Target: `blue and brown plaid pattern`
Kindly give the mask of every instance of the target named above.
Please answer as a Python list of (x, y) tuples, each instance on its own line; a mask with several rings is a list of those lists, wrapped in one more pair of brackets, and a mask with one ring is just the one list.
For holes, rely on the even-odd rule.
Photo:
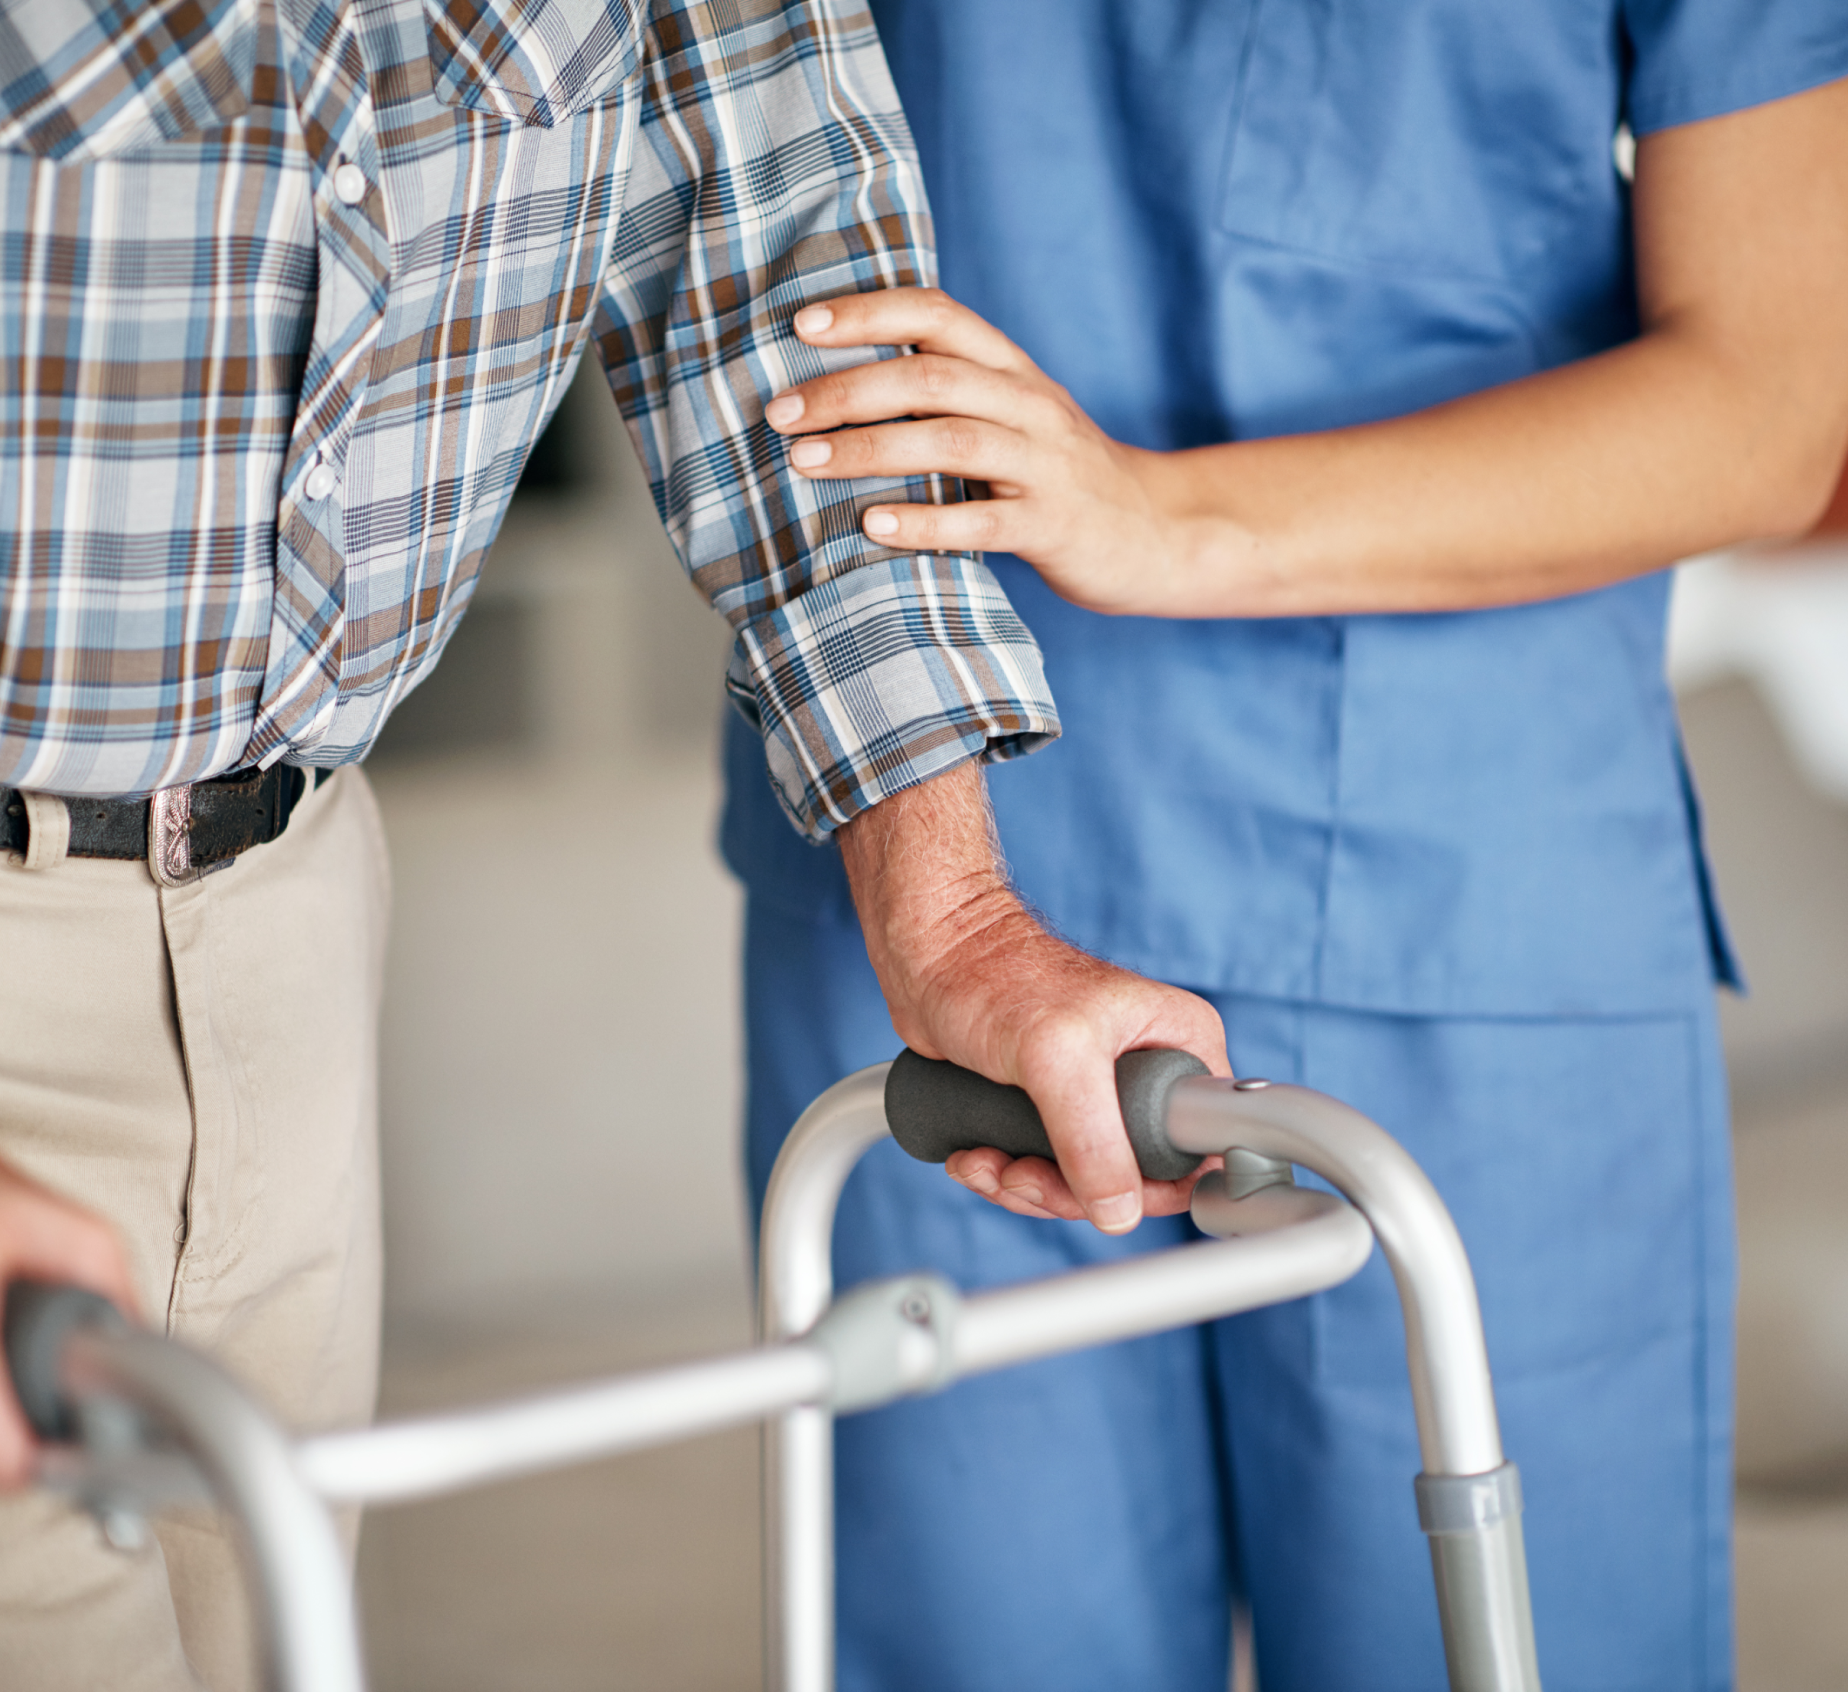
[(792, 476), (761, 411), (771, 393), (824, 367), (788, 330), (801, 304), (853, 290), (930, 279), (930, 236), (910, 147), (869, 19), (841, 0), (184, 0), (0, 3), (0, 784), (71, 794), (133, 795), (261, 760), (333, 765), (362, 757), (395, 703), (427, 673), (463, 611), (527, 454), (588, 343), (601, 356), (687, 570), (738, 633), (727, 685), (764, 731), (772, 777), (799, 826), (818, 837), (884, 796), (971, 755), (1012, 756), (1058, 731), (1036, 648), (979, 559), (892, 555), (859, 534), (856, 512), (875, 498), (946, 498), (933, 482), (828, 489)]

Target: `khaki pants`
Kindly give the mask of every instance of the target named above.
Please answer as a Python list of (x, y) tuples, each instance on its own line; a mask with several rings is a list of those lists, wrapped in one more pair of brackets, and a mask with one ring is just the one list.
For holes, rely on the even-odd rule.
[[(0, 1157), (108, 1218), (123, 1234), (147, 1324), (207, 1350), (298, 1430), (359, 1423), (371, 1414), (375, 1388), (380, 1269), (376, 1137), (376, 1032), (389, 893), (386, 847), (366, 780), (351, 768), (304, 797), (282, 838), (179, 890), (159, 889), (142, 863), (70, 858), (35, 870), (0, 858)], [(19, 1692), (239, 1692), (260, 1682), (234, 1543), (216, 1517), (161, 1523), (157, 1543), (130, 1554), (107, 1547), (90, 1519), (41, 1494), (0, 1501), (0, 1687)]]

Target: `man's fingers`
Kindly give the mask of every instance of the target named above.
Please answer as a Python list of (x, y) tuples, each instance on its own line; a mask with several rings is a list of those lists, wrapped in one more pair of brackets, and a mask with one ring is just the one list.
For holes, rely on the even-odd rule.
[(789, 449), (790, 462), (800, 473), (815, 479), (851, 479), (940, 473), (1007, 482), (1018, 481), (1025, 466), (1026, 442), (1018, 432), (978, 419), (952, 417), (901, 421), (796, 440)]
[(954, 1179), (979, 1196), (1015, 1214), (1040, 1220), (1083, 1220), (1083, 1208), (1073, 1199), (1057, 1168), (1046, 1160), (1035, 1158), (1011, 1160), (991, 1147), (964, 1157), (995, 1160), (964, 1163), (950, 1170)]
[[(43, 1188), (6, 1165), (0, 1163), (0, 1296), (17, 1279), (77, 1284), (110, 1299), (126, 1313), (135, 1314), (137, 1303), (125, 1255), (114, 1231), (99, 1218)], [(25, 1485), (32, 1473), (34, 1445), (9, 1380), (0, 1370), (0, 1492)]]
[(883, 289), (841, 297), (797, 312), (793, 325), (799, 338), (818, 346), (900, 345), (918, 347), (920, 351), (947, 354), (1000, 370), (1021, 373), (1037, 370), (1032, 361), (1000, 331), (938, 289)]
[(1103, 1061), (1094, 1034), (1074, 1028), (1071, 1032), (1053, 1031), (1023, 1056), (1021, 1081), (1039, 1109), (1067, 1187), (1093, 1225), (1110, 1234), (1128, 1232), (1141, 1220), (1143, 1180), (1121, 1119), (1115, 1091), (1114, 1052)]
[(10, 1380), (0, 1378), (0, 1492), (12, 1491), (26, 1485), (32, 1479), (34, 1446), (30, 1433), (11, 1386)]
[(113, 1230), (99, 1219), (33, 1191), (26, 1195), (8, 1194), (0, 1200), (0, 1231), (6, 1238), (5, 1259), (0, 1264), (0, 1277), (7, 1283), (18, 1277), (75, 1284), (108, 1298), (129, 1316), (138, 1315), (138, 1303), (124, 1254)]
[(1153, 1181), (1144, 1183), (1144, 1216), (1157, 1216), (1175, 1214), (1190, 1209), (1192, 1193), (1200, 1175), (1208, 1168), (1222, 1167), (1223, 1160), (1215, 1158), (1192, 1175), (1178, 1181)]
[[(950, 1173), (998, 1204), (1055, 1212), (1068, 1194), (1103, 1232), (1127, 1233), (1143, 1215), (1145, 1185), (1123, 1123), (1114, 1067), (1121, 1052), (1169, 1043), (1197, 1053), (1220, 1072), (1225, 1070), (1224, 1033), (1213, 1006), (1189, 993), (1135, 976), (1048, 935), (1003, 881), (987, 838), (979, 771), (967, 764), (890, 800), (842, 830), (841, 849), (872, 957), (898, 1035), (915, 1046), (928, 1045), (994, 1081), (1020, 1085), (1039, 1109), (1058, 1168), (1031, 1159), (1014, 1169), (993, 1148), (956, 1155)], [(917, 838), (929, 839), (957, 871), (947, 896), (933, 857), (934, 888), (909, 872), (918, 848), (897, 849)], [(1182, 1200), (1176, 1189), (1149, 1195), (1163, 1206)], [(980, 836), (980, 841), (958, 859), (954, 844)]]
[(1000, 1176), (1011, 1161), (1007, 1153), (991, 1147), (982, 1147), (952, 1153), (946, 1161), (946, 1172), (961, 1183), (979, 1191), (998, 1188)]
[(0, 1289), (20, 1278), (72, 1283), (107, 1297), (128, 1315), (138, 1314), (138, 1303), (125, 1254), (115, 1230), (99, 1217), (44, 1188), (9, 1167), (0, 1164)]
[(1194, 1181), (1148, 1182), (1143, 1179), (1123, 1124), (1115, 1086), (1114, 1055), (1122, 1049), (1170, 1045), (1195, 1052), (1217, 1073), (1228, 1074), (1222, 1023), (1209, 1003), (1181, 990), (1110, 971), (1116, 989), (1103, 1026), (1091, 1019), (1104, 1005), (1093, 1004), (1091, 1015), (1041, 1017), (1021, 1033), (1014, 1076), (1035, 1102), (1058, 1160), (1056, 1169), (1041, 1159), (1007, 1160), (993, 1148), (956, 1155), (951, 1171), (975, 1192), (1018, 1213), (1084, 1217), (1105, 1233), (1127, 1233), (1146, 1215), (1170, 1214), (1187, 1209)]
[(1211, 1005), (1194, 994), (1178, 988), (1161, 988), (1159, 998), (1133, 1043), (1136, 1048), (1169, 1047), (1189, 1052), (1207, 1065), (1211, 1074), (1229, 1079), (1232, 1075), (1223, 1023)]
[(1052, 419), (1052, 401), (1017, 378), (971, 361), (932, 353), (909, 357), (880, 360), (818, 377), (775, 396), (766, 407), (765, 420), (781, 433), (819, 431), (909, 416), (963, 415), (1020, 429)]
[(1093, 1225), (1107, 1233), (1128, 1232), (1146, 1215), (1185, 1209), (1192, 1183), (1148, 1183), (1143, 1180), (1121, 1118), (1115, 1087), (1114, 1052), (1134, 1047), (1172, 1045), (1198, 1053), (1216, 1072), (1227, 1073), (1223, 1028), (1211, 1006), (1194, 995), (1127, 977), (1118, 977), (1125, 993), (1114, 1014), (1134, 1021), (1107, 1042), (1110, 1061), (1101, 1062), (1099, 1031), (1080, 1022), (1041, 1028), (1022, 1056), (1020, 1079), (1038, 1106), (1069, 1190)]
[[(8, 1371), (0, 1365), (0, 1493), (14, 1490), (27, 1484), (32, 1474), (34, 1443), (16, 1397)], [(17, 1241), (10, 1235), (0, 1234), (0, 1299), (4, 1298), (5, 1289), (19, 1273), (17, 1265), (10, 1261), (12, 1248)], [(13, 1192), (0, 1189), (0, 1226), (4, 1226), (10, 1211), (16, 1209)]]
[[(1043, 1219), (1082, 1220), (1084, 1212), (1055, 1166), (1042, 1159), (1013, 1160), (993, 1147), (954, 1154), (945, 1165), (948, 1173), (971, 1192), (1015, 1213)], [(1143, 1181), (1143, 1213), (1145, 1217), (1172, 1215), (1188, 1210), (1199, 1173), (1178, 1181)], [(1202, 1168), (1219, 1166), (1221, 1160), (1212, 1159)]]

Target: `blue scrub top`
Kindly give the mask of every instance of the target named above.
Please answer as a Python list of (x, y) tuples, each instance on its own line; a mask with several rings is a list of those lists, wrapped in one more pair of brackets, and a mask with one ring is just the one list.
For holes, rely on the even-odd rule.
[[(1711, 117), (1848, 75), (1846, 0), (894, 0), (872, 0), (936, 212), (944, 286), (1013, 337), (1117, 439), (1167, 449), (1388, 418), (1601, 351), (1636, 334), (1628, 192), (1613, 163), (1613, 138)], [(1419, 1014), (1627, 1014), (1679, 1007), (1733, 973), (1709, 893), (1663, 660), (1667, 574), (1540, 605), (1456, 614), (1245, 621), (1111, 620), (1065, 605), (1016, 559), (996, 568), (1044, 650), (1066, 732), (1041, 754), (990, 771), (1001, 836), (1022, 891), (1072, 940), (1138, 970), (1200, 987)], [(803, 846), (776, 809), (754, 735), (732, 728), (724, 849), (755, 897), (797, 913), (846, 907), (838, 853)]]

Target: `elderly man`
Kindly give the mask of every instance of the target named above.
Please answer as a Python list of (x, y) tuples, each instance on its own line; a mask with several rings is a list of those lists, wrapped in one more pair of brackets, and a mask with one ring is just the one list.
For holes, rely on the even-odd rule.
[[(588, 344), (605, 367), (691, 579), (737, 632), (727, 685), (757, 729), (777, 795), (802, 834), (838, 840), (894, 1021), (912, 1043), (1030, 1087), (1065, 1140), (1101, 1149), (1080, 1198), (1100, 1227), (1132, 1228), (1145, 1204), (1108, 1087), (1113, 1057), (1133, 1044), (1180, 1043), (1223, 1068), (1219, 1022), (1204, 1002), (1103, 965), (1046, 937), (1010, 892), (989, 833), (979, 762), (1028, 752), (1058, 732), (1035, 645), (975, 556), (893, 553), (860, 532), (865, 498), (941, 499), (933, 477), (831, 489), (792, 475), (762, 407), (776, 390), (873, 355), (816, 353), (789, 328), (806, 301), (932, 279), (933, 256), (907, 137), (869, 20), (831, 0), (658, 0), (182, 0), (79, 8), (11, 0), (0, 11), (0, 219), (6, 307), (0, 369), (0, 834), (0, 1270), (86, 1280), (215, 1353), (299, 1424), (361, 1420), (372, 1398), (378, 1295), (374, 1050), (388, 884), (384, 847), (359, 763), (396, 702), (430, 670), (463, 611), (529, 449)], [(239, 1687), (249, 1678), (225, 1538), (209, 1525), (163, 1528), (159, 1550), (124, 1556), (46, 1499), (18, 1499), (0, 1524), (0, 1679), (9, 1689)], [(545, 846), (484, 806), (482, 874), (522, 877)], [(21, 1481), (30, 1451), (10, 1401), (0, 1408), (0, 1480)]]

